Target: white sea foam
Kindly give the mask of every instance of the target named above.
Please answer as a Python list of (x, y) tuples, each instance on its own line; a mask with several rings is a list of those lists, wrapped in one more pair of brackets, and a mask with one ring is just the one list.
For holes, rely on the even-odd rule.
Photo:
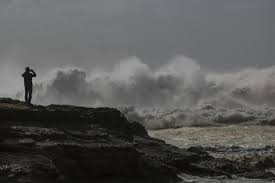
[[(48, 77), (35, 84), (34, 95), (34, 102), (41, 104), (49, 104), (54, 103), (93, 106), (109, 106), (113, 107), (128, 106), (135, 106), (121, 108), (130, 120), (141, 121), (148, 129), (155, 129), (185, 126), (198, 126), (213, 125), (219, 123), (237, 123), (249, 121), (273, 121), (275, 102), (275, 67), (263, 68), (251, 68), (242, 70), (238, 72), (224, 73), (216, 73), (212, 71), (207, 71), (203, 68), (193, 59), (182, 56), (178, 56), (156, 69), (152, 69), (138, 58), (134, 57), (122, 61), (114, 67), (112, 71), (96, 70), (91, 70), (73, 67), (59, 68), (49, 72)], [(19, 92), (17, 97), (22, 98), (22, 92)]]
[(256, 124), (262, 124), (275, 125), (275, 108), (261, 108), (257, 107), (253, 108), (235, 108), (231, 109), (227, 108), (216, 108), (209, 106), (198, 108), (192, 108), (169, 110), (143, 110), (137, 109), (133, 107), (127, 107), (121, 108), (121, 111), (127, 116), (129, 120), (134, 121), (138, 121), (144, 124), (147, 129), (154, 130), (170, 128), (186, 127), (191, 126), (217, 126), (224, 125), (237, 124), (249, 122)]

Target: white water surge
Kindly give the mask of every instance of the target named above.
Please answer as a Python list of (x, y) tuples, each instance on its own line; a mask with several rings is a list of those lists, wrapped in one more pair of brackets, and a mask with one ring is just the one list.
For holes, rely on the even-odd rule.
[(210, 147), (221, 146), (251, 148), (258, 148), (268, 146), (275, 146), (275, 126), (246, 125), (229, 125), (231, 126), (213, 127), (185, 127), (177, 129), (169, 129), (153, 131), (150, 131), (150, 135), (157, 138), (164, 140), (168, 143), (184, 148), (195, 146), (206, 146)]

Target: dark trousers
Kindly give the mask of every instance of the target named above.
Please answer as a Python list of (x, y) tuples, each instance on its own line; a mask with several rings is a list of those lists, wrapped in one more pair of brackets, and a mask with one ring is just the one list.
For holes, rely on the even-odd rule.
[(32, 86), (25, 86), (25, 102), (29, 104), (31, 103), (32, 95)]

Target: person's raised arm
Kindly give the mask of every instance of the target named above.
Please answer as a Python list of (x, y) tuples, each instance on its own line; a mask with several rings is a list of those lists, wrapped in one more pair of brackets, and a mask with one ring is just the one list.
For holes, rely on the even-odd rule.
[(32, 77), (36, 77), (37, 76), (35, 72), (33, 70), (29, 70), (32, 72)]

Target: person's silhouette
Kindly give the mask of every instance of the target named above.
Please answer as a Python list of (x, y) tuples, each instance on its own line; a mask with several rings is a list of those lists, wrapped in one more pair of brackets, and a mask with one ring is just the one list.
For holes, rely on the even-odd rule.
[(36, 77), (36, 73), (31, 69), (28, 67), (26, 67), (26, 69), (24, 73), (22, 75), (23, 79), (24, 77), (25, 93), (25, 102), (29, 104), (31, 104), (32, 94), (33, 87), (32, 80), (33, 77)]

